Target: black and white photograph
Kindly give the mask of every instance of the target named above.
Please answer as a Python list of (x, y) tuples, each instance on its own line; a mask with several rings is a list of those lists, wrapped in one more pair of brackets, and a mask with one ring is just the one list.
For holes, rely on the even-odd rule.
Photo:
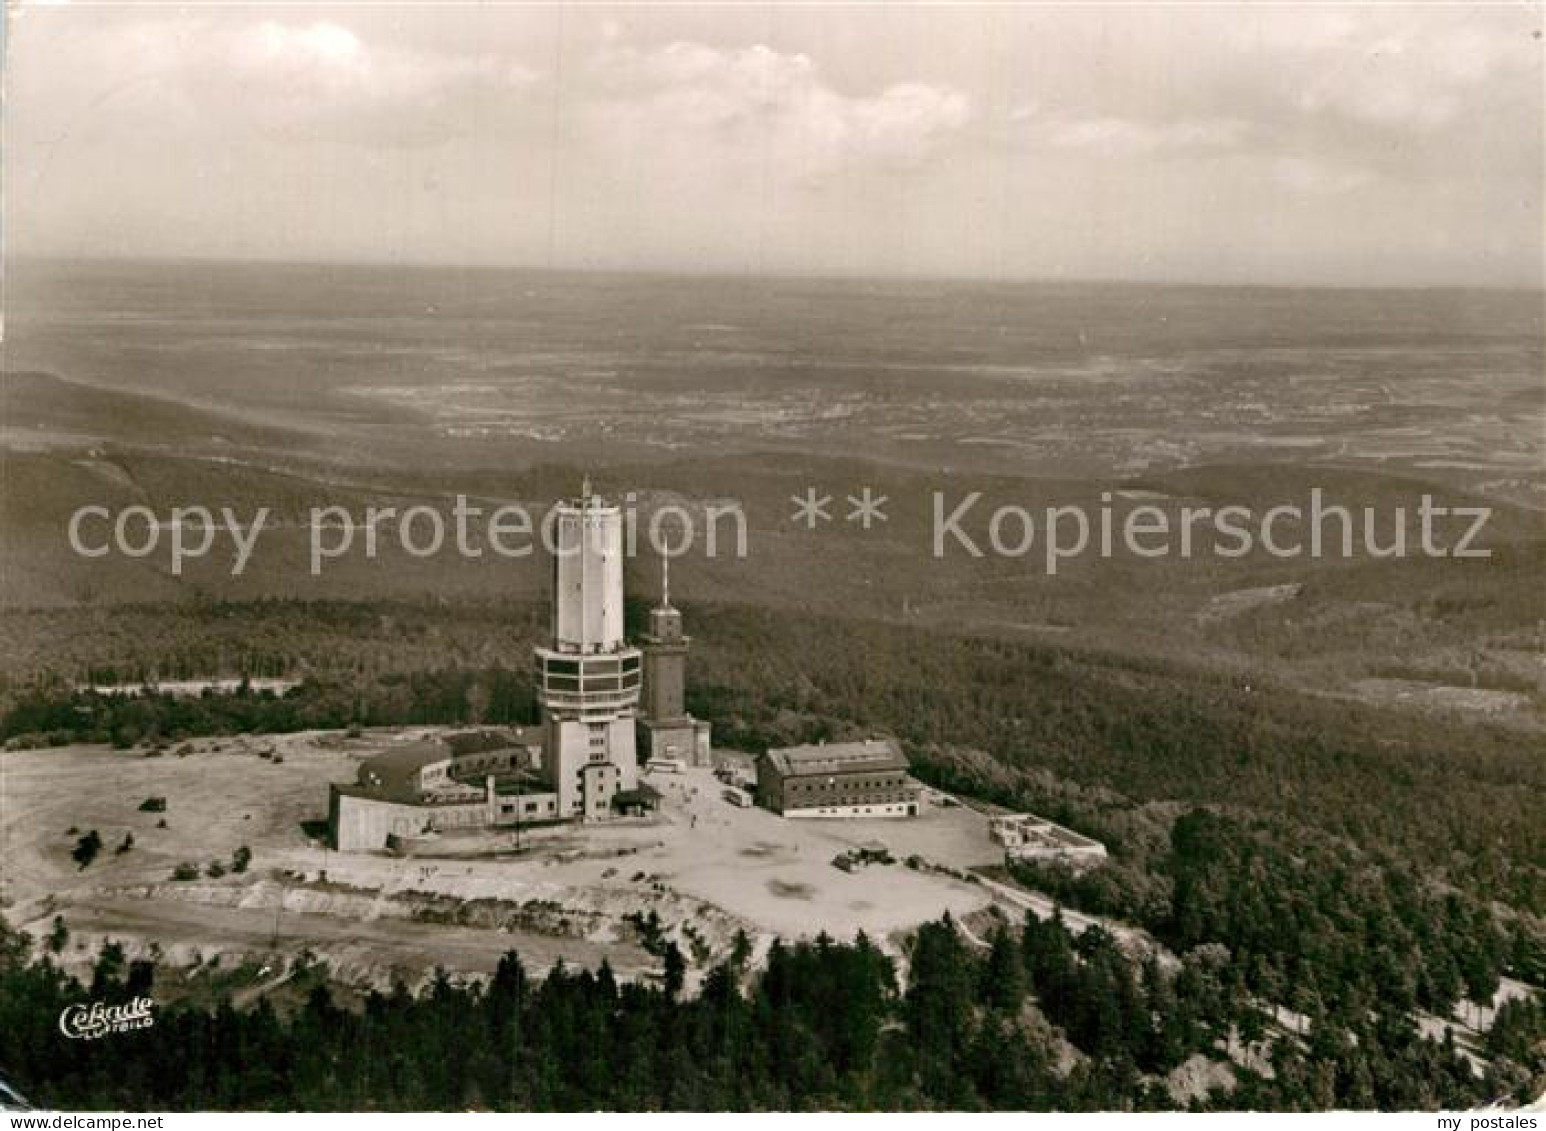
[(431, 1128), (478, 1112), (585, 1113), (1041, 1113), (1056, 1127), (1274, 1113), (1338, 1127), (1394, 1112), (1414, 1131), (1541, 1131), (1546, 1096), (1546, 4), (1508, 2), (703, 0), (571, 1), (6, 0), (0, 139), (0, 1112), (7, 1128), (188, 1128), (244, 1112), (284, 1126), (324, 1113), (414, 1113)]

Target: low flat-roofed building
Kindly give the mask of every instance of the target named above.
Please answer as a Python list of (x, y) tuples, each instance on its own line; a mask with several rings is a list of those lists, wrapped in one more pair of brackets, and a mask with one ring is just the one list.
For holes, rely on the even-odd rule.
[(990, 835), (1005, 847), (1006, 860), (1059, 860), (1073, 862), (1098, 862), (1107, 856), (1106, 848), (1100, 842), (1032, 814), (1007, 813), (994, 816), (990, 823)]
[(918, 815), (917, 787), (909, 775), (909, 762), (897, 743), (889, 739), (871, 739), (862, 741), (798, 746), (771, 750), (757, 760), (757, 804), (787, 817), (902, 817)]
[(443, 735), (390, 748), (360, 763), (356, 783), (332, 785), (330, 792), (329, 819), (331, 844), (340, 851), (372, 851), (390, 847), (392, 843), (456, 829), (488, 828), (559, 820), (557, 796), (538, 771), (540, 734), (526, 728), (500, 728)]

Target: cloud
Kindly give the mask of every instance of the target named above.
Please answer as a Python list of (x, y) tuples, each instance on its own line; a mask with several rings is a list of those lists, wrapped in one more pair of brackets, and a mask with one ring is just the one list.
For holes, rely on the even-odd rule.
[(1078, 61), (1102, 60), (1089, 78), (1054, 57), (1026, 79), (1004, 116), (1005, 133), (1019, 145), (1137, 164), (1234, 157), (1277, 190), (1309, 196), (1339, 196), (1378, 180), (1390, 185), (1433, 185), (1463, 177), (1466, 165), (1485, 165), (1493, 184), (1517, 183), (1522, 189), (1538, 182), (1541, 68), (1537, 15), (1489, 10), (1379, 7), (1322, 9), (1262, 7), (1217, 18), (1210, 12), (1168, 12), (1163, 25), (1134, 16), (1115, 36), (1101, 20), (1069, 55)]
[(614, 33), (594, 58), (590, 72), (598, 86), (594, 115), (606, 133), (669, 138), (709, 145), (722, 160), (755, 156), (776, 169), (814, 181), (845, 167), (881, 165), (902, 170), (928, 162), (971, 121), (970, 97), (950, 85), (921, 82), (896, 83), (868, 95), (847, 95), (827, 83), (808, 54), (780, 52), (764, 45), (727, 49), (689, 41), (676, 41), (650, 50), (618, 43)]
[(290, 24), (268, 20), (236, 30), (217, 41), (213, 66), (194, 64), (193, 75), (228, 95), (236, 91), (260, 127), (276, 131), (301, 131), (353, 142), (410, 145), (434, 144), (471, 131), (478, 119), (466, 111), (479, 104), (519, 96), (539, 80), (539, 72), (500, 54), (444, 55), (399, 45), (371, 44), (337, 22)]
[[(511, 48), (432, 50), (401, 36), (371, 36), (340, 20), (321, 19), (164, 17), (107, 22), (71, 44), (81, 65), (73, 113), (106, 131), (113, 114), (136, 127), (227, 141), (246, 131), (288, 142), (325, 141), (371, 148), (428, 147), (481, 131), (522, 137), (549, 128), (554, 105), (561, 109), (566, 143), (628, 153), (640, 137), (655, 138), (684, 157), (696, 146), (703, 158), (730, 161), (757, 158), (807, 181), (853, 167), (913, 168), (928, 161), (972, 120), (971, 99), (948, 84), (904, 81), (854, 95), (827, 82), (811, 56), (760, 45), (723, 47), (682, 39), (651, 47), (632, 44), (616, 21), (604, 21), (596, 41), (582, 45), (577, 63), (549, 76), (512, 54)], [(51, 87), (48, 99), (36, 99), (44, 116), (67, 117), (58, 75), (34, 76)], [(117, 79), (104, 94), (104, 75)]]
[(1121, 275), (1132, 268), (1178, 276), (1538, 279), (1542, 144), (1540, 8), (1270, 5), (1034, 8), (667, 5), (563, 15), (547, 6), (230, 8), (36, 8), (29, 3), (8, 44), (7, 203), (13, 245), (39, 250), (425, 258), (619, 266)]
[(1463, 27), (1441, 35), (1419, 34), (1414, 28), (1381, 36), (1369, 42), (1349, 46), (1344, 54), (1311, 67), (1296, 104), (1303, 113), (1331, 115), (1380, 130), (1431, 133), (1458, 120), (1473, 89), (1486, 83), (1495, 70), (1507, 62), (1507, 54), (1496, 37)]
[(1370, 185), (1377, 178), (1369, 169), (1349, 164), (1335, 164), (1304, 157), (1286, 156), (1273, 159), (1269, 165), (1269, 175), (1274, 182), (1287, 188), (1297, 195), (1322, 197), (1337, 196), (1356, 191)]
[[(115, 117), (131, 123), (138, 132), (213, 134), (226, 141), (249, 129), (299, 142), (310, 138), (372, 146), (424, 146), (454, 137), (476, 128), (472, 115), (453, 112), (490, 101), (519, 97), (539, 80), (538, 72), (500, 53), (442, 54), (401, 44), (373, 42), (333, 21), (287, 22), (272, 19), (238, 23), (204, 18), (166, 17), (153, 20), (108, 21), (77, 36), (70, 46), (78, 72), (72, 77), (47, 76), (48, 95), (29, 100), (36, 120), (56, 119), (60, 133), (83, 125), (103, 134)], [(26, 59), (31, 66), (42, 64), (35, 50)]]
[(1171, 154), (1219, 152), (1239, 147), (1251, 130), (1248, 124), (1233, 118), (1206, 118), (1171, 121), (1145, 121), (1113, 116), (1057, 118), (1037, 123), (1036, 135), (1046, 144), (1063, 149), (1084, 151), (1111, 157), (1134, 157)]
[(395, 46), (368, 46), (352, 31), (335, 23), (321, 22), (300, 26), (267, 21), (232, 35), (221, 55), (236, 69), (235, 80), (270, 87), (262, 93), (361, 104), (406, 104), (481, 88), (493, 90), (521, 90), (537, 80), (537, 72), (517, 62), (492, 54), (468, 56), (438, 55)]
[(1230, 89), (1250, 101), (1259, 112), (1281, 123), (1319, 124), (1352, 136), (1398, 138), (1419, 141), (1446, 129), (1463, 129), (1467, 116), (1489, 104), (1499, 90), (1517, 90), (1540, 77), (1540, 43), (1530, 35), (1539, 17), (1527, 13), (1491, 12), (1481, 19), (1473, 9), (1432, 7), (1327, 12), (1309, 15), (1297, 10), (1265, 13), (1255, 21), (1234, 23), (1224, 34), (1224, 70)]

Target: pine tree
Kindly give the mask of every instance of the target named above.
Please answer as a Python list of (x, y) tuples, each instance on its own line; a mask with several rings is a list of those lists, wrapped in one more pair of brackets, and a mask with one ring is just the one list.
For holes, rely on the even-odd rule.
[(673, 999), (679, 995), (685, 985), (686, 963), (685, 958), (675, 942), (671, 941), (666, 946), (663, 958), (664, 964), (663, 986), (666, 997)]
[(1005, 926), (1001, 924), (994, 929), (990, 939), (990, 951), (983, 969), (983, 982), (980, 998), (993, 1008), (1011, 1013), (1018, 1012), (1024, 1000), (1026, 992), (1026, 981), (1024, 960), (1018, 942)]

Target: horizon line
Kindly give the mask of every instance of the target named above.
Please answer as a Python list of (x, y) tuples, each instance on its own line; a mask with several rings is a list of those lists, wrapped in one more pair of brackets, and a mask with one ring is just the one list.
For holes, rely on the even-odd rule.
[(1537, 283), (1437, 282), (1390, 283), (1386, 282), (1266, 281), (1258, 279), (1091, 275), (998, 275), (934, 272), (876, 274), (859, 271), (763, 270), (754, 272), (720, 268), (564, 265), (511, 262), (461, 262), (448, 260), (339, 257), (275, 257), (183, 254), (179, 255), (20, 253), (5, 253), (2, 270), (8, 281), (11, 267), (23, 264), (131, 264), (390, 269), (478, 272), (528, 272), (540, 274), (783, 282), (819, 282), (941, 284), (1172, 287), (1293, 291), (1360, 291), (1415, 292), (1455, 291), (1546, 295), (1546, 277)]

